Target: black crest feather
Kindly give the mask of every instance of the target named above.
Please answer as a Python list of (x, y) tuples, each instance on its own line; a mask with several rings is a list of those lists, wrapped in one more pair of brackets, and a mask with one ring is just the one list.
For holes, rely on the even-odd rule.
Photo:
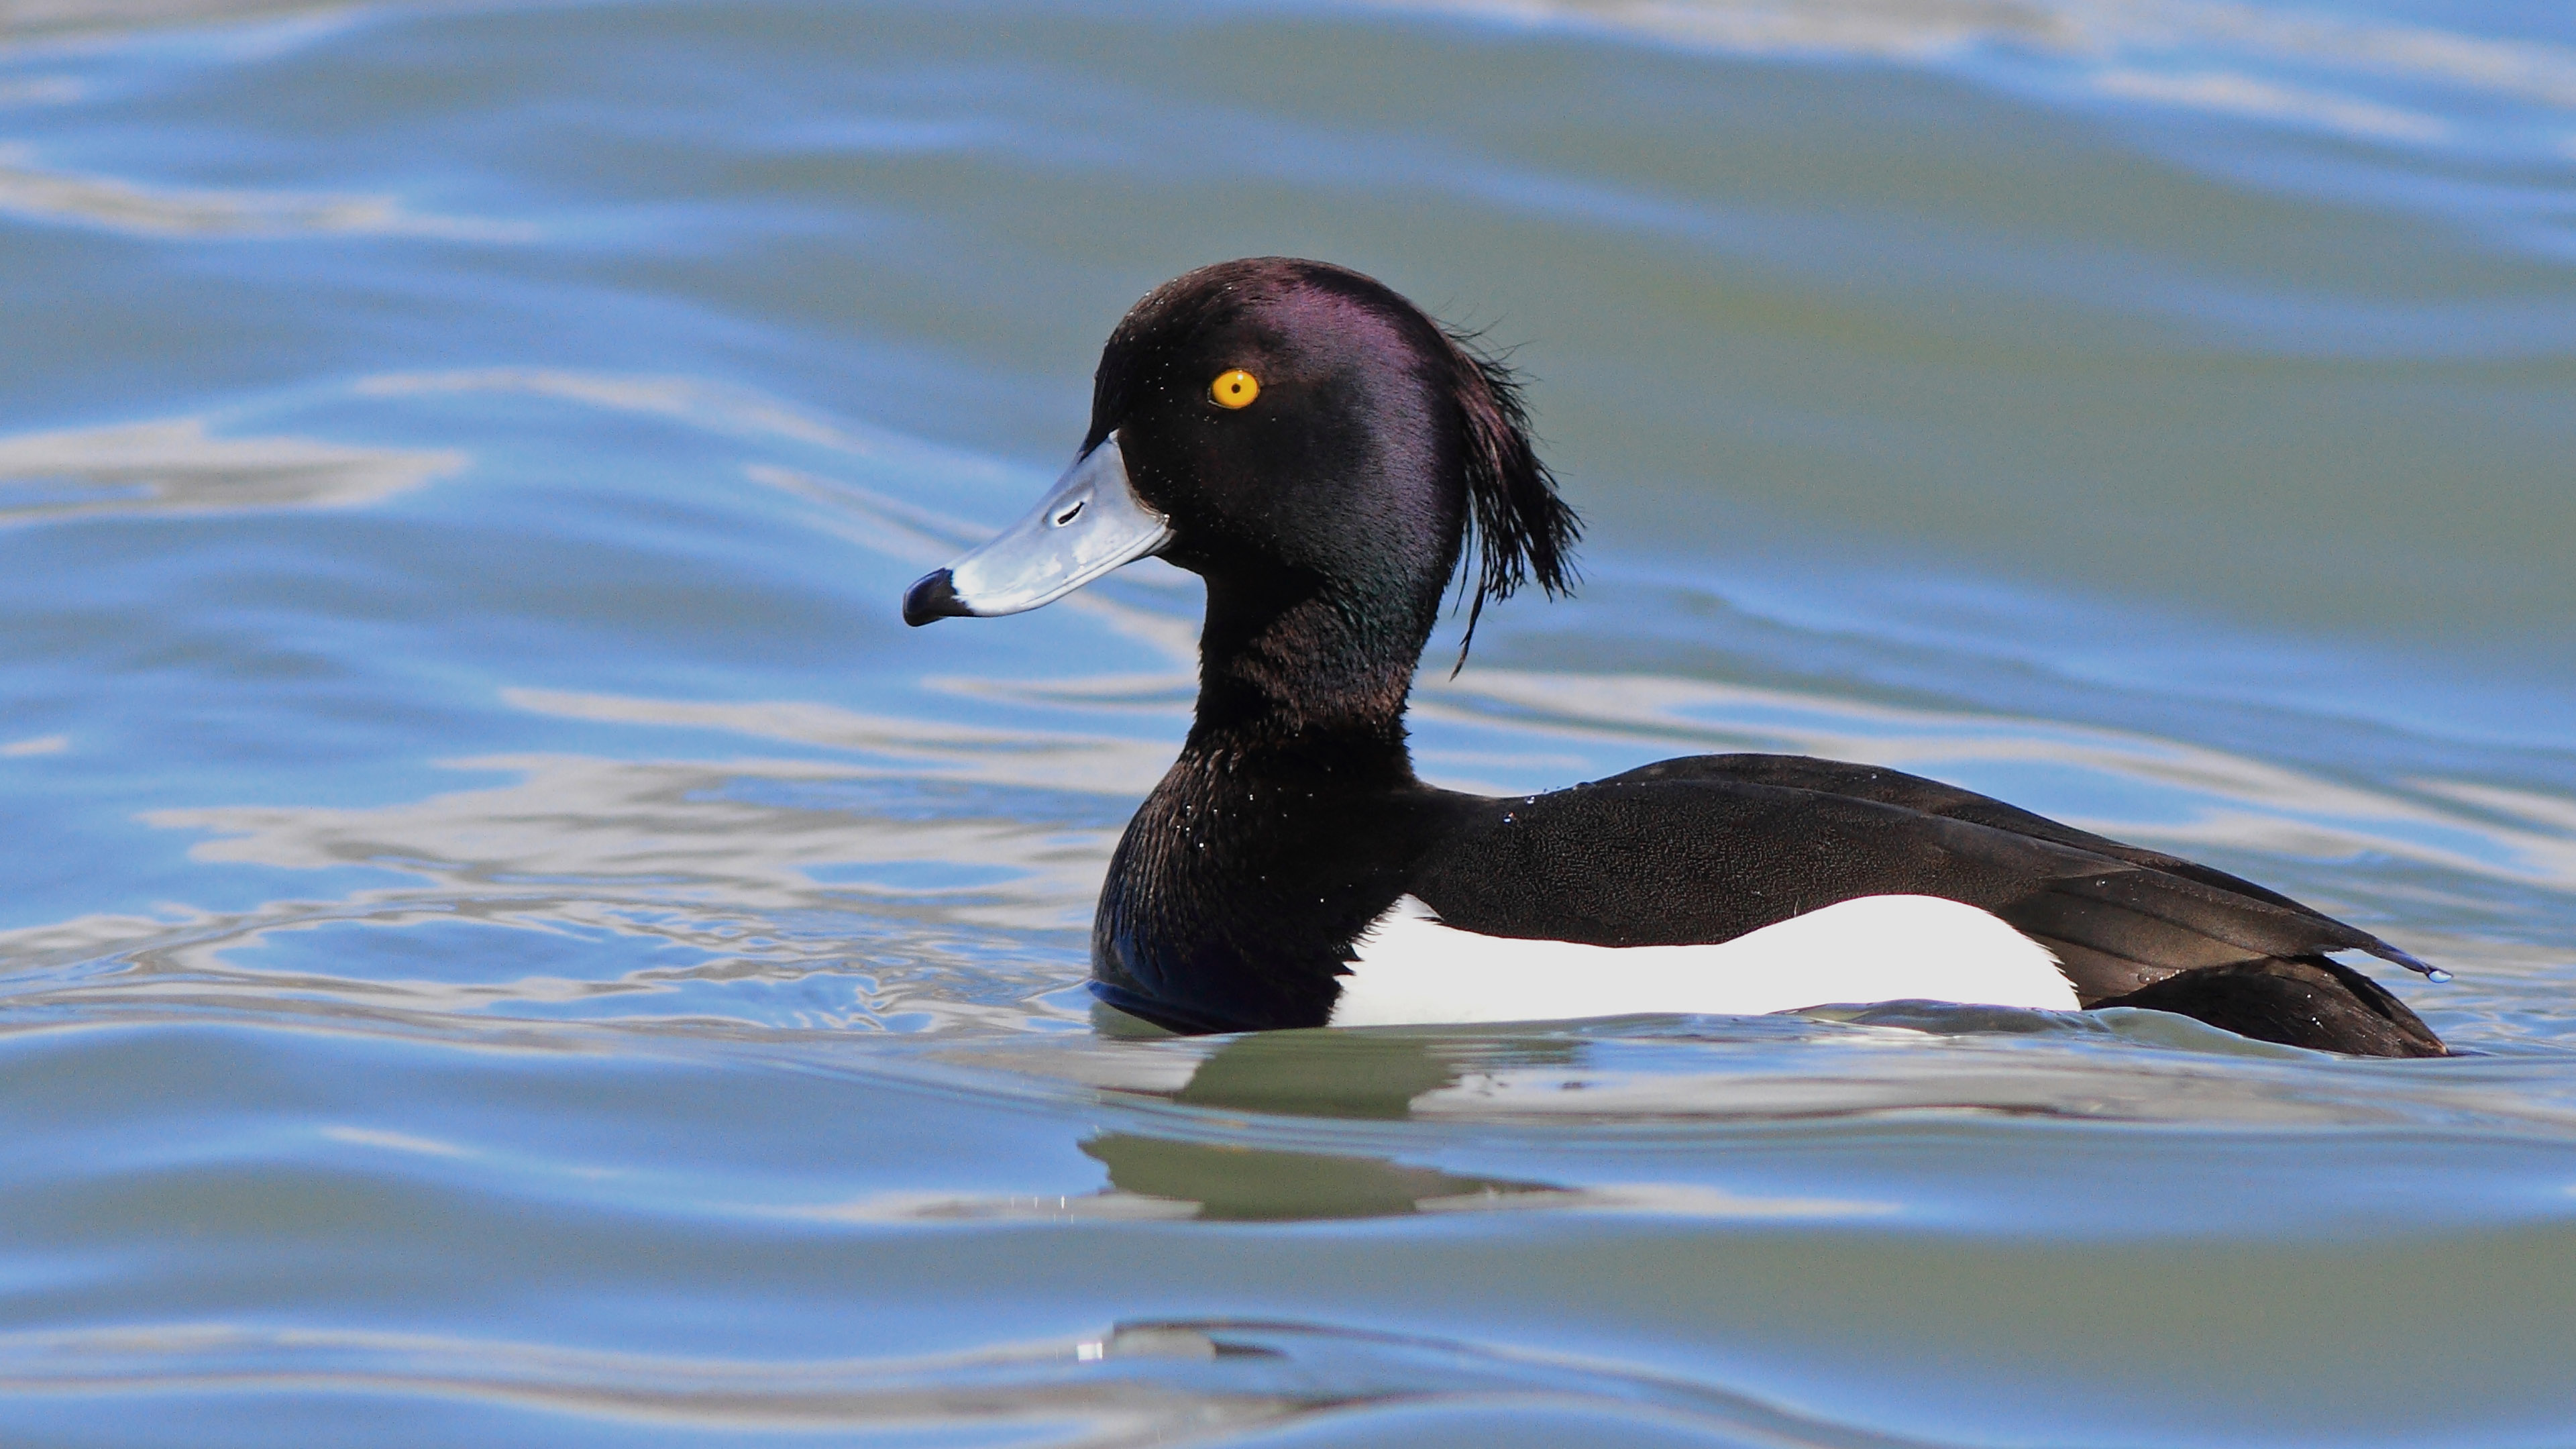
[(1506, 599), (1532, 580), (1550, 597), (1568, 594), (1578, 577), (1570, 553), (1582, 530), (1579, 516), (1558, 496), (1556, 480), (1531, 443), (1520, 379), (1504, 358), (1481, 347), (1477, 335), (1443, 329), (1459, 368), (1458, 396), (1464, 413), (1465, 465), (1468, 494), (1467, 536), (1461, 553), (1459, 584), (1463, 595), (1470, 571), (1476, 576), (1467, 627), (1453, 677), (1463, 666), (1486, 601)]

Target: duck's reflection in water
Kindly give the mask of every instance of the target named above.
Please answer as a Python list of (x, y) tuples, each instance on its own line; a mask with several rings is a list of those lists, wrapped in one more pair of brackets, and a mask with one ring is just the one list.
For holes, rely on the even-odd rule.
[(1084, 1142), (1082, 1150), (1106, 1167), (1116, 1192), (1199, 1204), (1201, 1220), (1252, 1221), (1303, 1220), (1398, 1216), (1423, 1211), (1426, 1203), (1448, 1208), (1506, 1196), (1560, 1192), (1548, 1184), (1458, 1175), (1371, 1157), (1330, 1155), (1109, 1133)]
[[(1320, 1153), (1123, 1133), (1104, 1133), (1083, 1143), (1081, 1150), (1107, 1167), (1113, 1191), (1199, 1204), (1200, 1219), (1245, 1221), (1347, 1218), (1400, 1215), (1511, 1196), (1562, 1192), (1553, 1184), (1456, 1174), (1373, 1156)], [(1403, 1119), (1419, 1096), (1454, 1086), (1469, 1072), (1493, 1068), (1500, 1056), (1519, 1064), (1570, 1063), (1578, 1045), (1561, 1039), (1498, 1043), (1493, 1037), (1318, 1031), (1259, 1032), (1228, 1042), (1203, 1060), (1171, 1100), (1183, 1106), (1289, 1116), (1368, 1120)]]

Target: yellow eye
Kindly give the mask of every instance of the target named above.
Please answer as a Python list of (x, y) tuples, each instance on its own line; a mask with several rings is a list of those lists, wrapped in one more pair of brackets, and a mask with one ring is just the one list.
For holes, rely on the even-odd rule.
[(1217, 405), (1230, 409), (1241, 409), (1255, 400), (1261, 390), (1258, 381), (1248, 372), (1238, 368), (1221, 373), (1210, 386), (1210, 397)]

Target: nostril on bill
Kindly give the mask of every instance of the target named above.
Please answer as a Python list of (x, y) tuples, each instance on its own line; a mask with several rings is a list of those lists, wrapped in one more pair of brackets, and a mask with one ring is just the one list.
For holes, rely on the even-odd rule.
[(1068, 525), (1081, 514), (1088, 500), (1084, 499), (1076, 501), (1056, 514), (1052, 520), (1053, 526), (1060, 527)]

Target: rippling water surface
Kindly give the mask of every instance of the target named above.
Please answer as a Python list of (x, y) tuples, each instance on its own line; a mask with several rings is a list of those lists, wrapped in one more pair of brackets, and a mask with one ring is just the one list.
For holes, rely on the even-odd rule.
[[(2576, 152), (2576, 21), (2560, 4), (2426, 0), (1843, 0), (852, 7), (735, 1), (375, 6), (0, 0), (0, 1401), (9, 1444), (606, 1444), (2567, 1445), (2576, 1437)], [(904, 630), (900, 587), (1029, 501), (1079, 439), (1098, 342), (1144, 288), (1198, 262), (1267, 251), (1344, 260), (1519, 351), (1551, 455), (1593, 528), (1581, 598), (1489, 613), (1471, 667), (1418, 693), (1420, 761), (1443, 784), (1536, 790), (1681, 752), (1774, 748), (1894, 763), (2277, 884), (2457, 970), (2448, 986), (2381, 974), (2469, 1057), (2357, 1063), (2247, 1043), (2172, 1017), (1916, 1009), (1175, 1040), (1095, 1022), (1082, 982), (1088, 915), (1110, 844), (1186, 726), (1198, 587), (1154, 564), (1030, 617)]]

